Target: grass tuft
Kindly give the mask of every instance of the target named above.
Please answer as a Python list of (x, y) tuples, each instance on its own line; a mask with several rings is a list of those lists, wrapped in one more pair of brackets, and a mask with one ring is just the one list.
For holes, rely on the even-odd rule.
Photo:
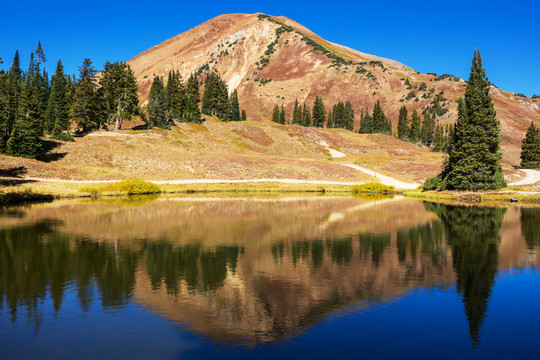
[(155, 194), (161, 193), (160, 187), (154, 184), (147, 181), (141, 180), (127, 179), (117, 182), (94, 186), (84, 186), (79, 189), (79, 192), (88, 193), (93, 196), (98, 196), (104, 193), (124, 193), (128, 195)]

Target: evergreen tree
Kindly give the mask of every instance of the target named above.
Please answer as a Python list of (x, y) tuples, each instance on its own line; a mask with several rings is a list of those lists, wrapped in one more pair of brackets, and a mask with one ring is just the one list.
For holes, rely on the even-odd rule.
[(283, 103), (281, 106), (281, 110), (279, 114), (279, 123), (281, 124), (285, 124), (286, 122), (286, 116), (284, 108), (284, 107)]
[(354, 126), (354, 110), (350, 101), (345, 102), (344, 115), (343, 127), (348, 130), (352, 131)]
[(246, 121), (247, 119), (247, 117), (245, 109), (242, 109), (241, 116), (242, 121)]
[(239, 107), (239, 103), (238, 99), (237, 90), (235, 89), (232, 93), (230, 98), (231, 112), (232, 114), (231, 121), (241, 121), (241, 116)]
[(121, 62), (110, 63), (106, 61), (100, 82), (102, 93), (106, 106), (106, 115), (108, 119), (115, 122), (115, 130), (120, 130), (124, 120), (129, 120), (138, 111), (138, 87), (133, 72), (128, 64)]
[(404, 104), (400, 109), (399, 114), (397, 130), (398, 132), (398, 138), (402, 140), (407, 140), (408, 136), (409, 136), (408, 131), (409, 130), (408, 123), (408, 113), (406, 108)]
[(421, 137), (422, 143), (426, 146), (430, 147), (433, 141), (434, 125), (434, 121), (432, 117), (429, 113), (425, 113), (424, 118), (421, 129)]
[(82, 65), (79, 68), (79, 76), (75, 85), (74, 97), (70, 112), (70, 116), (77, 124), (80, 131), (85, 133), (99, 128), (101, 124), (99, 116), (100, 114), (99, 109), (100, 105), (95, 83), (94, 76), (96, 72), (89, 58), (85, 58)]
[(540, 130), (536, 127), (532, 121), (526, 133), (526, 137), (522, 140), (521, 159), (521, 168), (525, 168), (529, 169), (534, 168), (540, 168)]
[(327, 128), (335, 128), (335, 124), (332, 110), (330, 110), (328, 111), (327, 120)]
[(365, 115), (363, 111), (362, 110), (361, 119), (359, 133), (369, 134), (374, 132), (373, 129), (373, 118), (369, 112), (367, 108), (366, 107)]
[(0, 151), (5, 151), (7, 141), (12, 131), (15, 122), (18, 116), (18, 112), (22, 90), (23, 80), (23, 73), (20, 64), (20, 59), (18, 51), (16, 51), (14, 56), (12, 65), (7, 74), (5, 86), (5, 91), (6, 97), (4, 110), (5, 114), (4, 121), (0, 129)]
[(171, 124), (168, 119), (167, 114), (167, 97), (163, 83), (162, 77), (155, 76), (152, 83), (149, 95), (148, 103), (147, 108), (147, 127), (151, 128), (155, 126), (162, 128), (169, 128)]
[(297, 99), (296, 98), (293, 112), (293, 124), (297, 124), (298, 125), (302, 123), (302, 111)]
[(223, 120), (228, 120), (230, 107), (229, 105), (228, 90), (226, 83), (221, 79), (217, 72), (211, 72), (205, 80), (205, 89), (203, 94), (202, 107), (202, 113), (208, 115), (214, 115)]
[(465, 99), (459, 100), (458, 115), (454, 137), (449, 150), (449, 157), (444, 169), (438, 176), (427, 180), (424, 187), (428, 188), (466, 190), (490, 190), (497, 189), (507, 186), (502, 173), (500, 145), (500, 132), (499, 125), (489, 92), (491, 84), (486, 77), (485, 69), (482, 68), (482, 60), (479, 52), (475, 50), (473, 58), (471, 70), (465, 93)]
[(322, 98), (318, 96), (317, 95), (314, 101), (313, 109), (312, 111), (313, 115), (312, 119), (314, 128), (315, 127), (323, 127), (326, 119), (326, 111)]
[(372, 117), (373, 117), (373, 132), (378, 133), (391, 134), (392, 130), (391, 128), (391, 124), (384, 113), (380, 105), (380, 101), (378, 99), (375, 105), (374, 105)]
[(68, 90), (67, 79), (64, 73), (64, 68), (60, 60), (58, 60), (56, 70), (51, 80), (51, 92), (49, 98), (45, 119), (45, 132), (52, 133), (55, 138), (63, 138), (62, 132), (69, 130), (69, 113), (70, 105), (68, 95)]
[(311, 111), (309, 107), (308, 107), (306, 103), (304, 103), (304, 105), (302, 113), (302, 119), (303, 117), (302, 125), (306, 127), (308, 127), (312, 125)]
[(411, 121), (411, 125), (409, 131), (409, 139), (412, 143), (416, 143), (420, 140), (421, 134), (421, 121), (416, 109), (414, 109), (412, 114)]
[(201, 113), (199, 109), (200, 96), (199, 85), (197, 78), (194, 74), (191, 74), (186, 87), (186, 100), (184, 106), (183, 113), (183, 117), (187, 122), (201, 123)]
[(341, 101), (339, 102), (333, 106), (333, 126), (336, 128), (344, 128), (345, 122), (345, 105)]
[(443, 127), (441, 125), (437, 125), (435, 129), (433, 142), (433, 146), (432, 150), (435, 152), (440, 152), (444, 151), (445, 143), (445, 139)]
[(167, 84), (165, 89), (166, 93), (167, 104), (168, 110), (169, 122), (174, 123), (174, 121), (182, 121), (183, 115), (183, 110), (185, 105), (186, 97), (186, 90), (183, 85), (182, 77), (179, 71), (171, 70), (168, 74)]
[[(7, 138), (3, 131), (6, 127), (7, 119), (7, 111), (6, 111), (8, 99), (7, 90), (7, 75), (4, 70), (0, 70), (0, 153), (5, 152), (5, 147)], [(0, 63), (2, 63), (1, 57), (0, 59)]]
[(279, 106), (276, 104), (274, 107), (273, 111), (272, 120), (273, 122), (280, 123), (280, 115)]
[(42, 122), (42, 112), (39, 94), (39, 68), (34, 60), (33, 52), (30, 59), (29, 68), (25, 76), (25, 80), (22, 88), (17, 118), (15, 122), (9, 139), (6, 145), (6, 152), (10, 155), (34, 158), (41, 154), (43, 147), (40, 139)]

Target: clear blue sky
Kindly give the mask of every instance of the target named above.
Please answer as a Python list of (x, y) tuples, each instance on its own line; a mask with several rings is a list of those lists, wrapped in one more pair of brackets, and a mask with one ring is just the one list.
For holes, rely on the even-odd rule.
[(19, 50), (26, 66), (30, 50), (34, 50), (39, 39), (42, 43), (48, 60), (47, 69), (53, 73), (57, 59), (61, 58), (68, 73), (75, 73), (84, 57), (90, 57), (99, 69), (106, 60), (128, 60), (148, 48), (220, 14), (237, 12), (246, 13), (261, 12), (272, 15), (284, 15), (302, 24), (326, 39), (368, 53), (397, 60), (421, 72), (451, 73), (467, 79), (474, 48), (480, 48), (489, 79), (503, 90), (523, 93), (529, 96), (540, 93), (540, 0), (513, 1), (395, 1), (327, 1), (323, 2), (273, 1), (129, 1), (53, 1), (46, 2), (26, 1), (21, 4), (15, 1), (5, 2), (0, 6), (3, 14), (0, 24), (0, 55), (4, 60), (3, 68), (9, 67), (15, 50)]

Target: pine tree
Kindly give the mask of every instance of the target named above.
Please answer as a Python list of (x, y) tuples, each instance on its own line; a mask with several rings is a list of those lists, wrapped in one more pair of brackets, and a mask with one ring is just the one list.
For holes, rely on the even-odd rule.
[(245, 109), (242, 109), (241, 116), (242, 121), (247, 121), (247, 117)]
[(182, 77), (179, 71), (171, 70), (168, 74), (167, 84), (165, 89), (167, 102), (169, 122), (174, 124), (174, 121), (182, 121), (183, 115), (183, 110), (185, 105), (186, 97), (186, 90), (183, 85)]
[(152, 83), (149, 95), (147, 109), (148, 114), (147, 115), (147, 127), (151, 128), (154, 126), (162, 128), (169, 128), (171, 124), (167, 116), (168, 109), (167, 108), (167, 97), (163, 83), (162, 77), (155, 76)]
[(334, 104), (333, 109), (333, 126), (336, 128), (344, 128), (345, 120), (344, 121), (345, 113), (345, 105), (341, 101), (336, 104)]
[(301, 124), (302, 120), (302, 111), (297, 99), (296, 98), (293, 112), (293, 124), (297, 124), (297, 125)]
[(398, 132), (398, 138), (402, 140), (407, 140), (409, 134), (408, 133), (409, 128), (408, 125), (408, 113), (406, 108), (404, 104), (400, 109), (399, 114), (397, 130)]
[(39, 68), (34, 60), (33, 52), (30, 59), (29, 68), (25, 76), (25, 80), (22, 88), (17, 118), (15, 122), (9, 139), (6, 145), (6, 152), (10, 155), (34, 158), (41, 154), (43, 147), (40, 139), (42, 122), (42, 112), (39, 94)]
[[(70, 116), (77, 124), (80, 131), (85, 133), (99, 128), (101, 124), (99, 116), (100, 114), (99, 110), (100, 106), (95, 83), (94, 76), (96, 72), (89, 58), (85, 58), (82, 65), (79, 68), (79, 76), (74, 87), (75, 88), (73, 101), (70, 112)], [(100, 105), (104, 108), (104, 103)]]
[(0, 129), (0, 151), (5, 151), (7, 141), (11, 134), (15, 122), (18, 116), (18, 112), (22, 90), (23, 81), (22, 70), (20, 64), (20, 59), (18, 51), (16, 51), (14, 56), (12, 65), (7, 74), (6, 83), (5, 85), (6, 99), (4, 111), (5, 111), (5, 120)]
[(312, 111), (313, 115), (312, 119), (314, 128), (315, 127), (323, 127), (326, 119), (326, 111), (322, 98), (318, 96), (317, 95), (314, 101), (313, 109)]
[(327, 120), (327, 128), (335, 128), (335, 124), (332, 110), (330, 110), (328, 111)]
[(201, 117), (201, 113), (199, 109), (200, 95), (198, 78), (192, 73), (188, 80), (186, 88), (186, 100), (184, 106), (183, 113), (183, 117), (186, 121), (190, 122), (199, 123), (202, 121)]
[(369, 112), (367, 108), (366, 107), (365, 115), (363, 111), (362, 112), (359, 133), (369, 134), (374, 132), (373, 125), (373, 118)]
[(202, 103), (202, 113), (208, 115), (214, 115), (223, 120), (228, 120), (230, 107), (229, 106), (228, 89), (226, 84), (216, 72), (212, 72), (205, 80), (205, 88)]
[(421, 137), (422, 143), (426, 146), (430, 147), (433, 141), (434, 125), (434, 121), (432, 117), (429, 113), (425, 113), (424, 115), (424, 119), (422, 123), (421, 132)]
[(304, 105), (302, 113), (302, 125), (306, 127), (312, 126), (311, 125), (312, 121), (311, 116), (311, 112), (309, 108), (305, 102)]
[(345, 102), (344, 115), (344, 122), (343, 127), (348, 130), (352, 131), (354, 126), (354, 110), (350, 101)]
[(445, 140), (443, 127), (441, 125), (437, 125), (435, 129), (433, 142), (433, 146), (432, 150), (435, 152), (441, 152), (444, 150), (445, 144), (444, 145)]
[(281, 124), (285, 124), (286, 122), (286, 116), (285, 111), (283, 103), (281, 106), (281, 110), (279, 114), (279, 123)]
[(532, 121), (526, 133), (526, 137), (522, 140), (521, 159), (521, 168), (531, 169), (532, 168), (540, 168), (540, 130), (536, 127)]
[[(7, 75), (4, 70), (0, 70), (0, 153), (5, 152), (5, 143), (7, 139), (4, 134), (3, 130), (6, 128), (7, 120), (7, 113), (6, 111), (8, 99), (7, 90)], [(2, 59), (0, 57), (0, 63), (2, 63)]]
[(391, 134), (392, 130), (391, 128), (391, 124), (384, 113), (380, 105), (380, 101), (378, 99), (375, 105), (374, 105), (372, 117), (373, 117), (373, 132), (378, 133)]
[(273, 122), (280, 123), (280, 115), (279, 106), (276, 104), (273, 110), (272, 120)]
[(449, 158), (442, 173), (437, 176), (426, 181), (425, 188), (430, 188), (464, 190), (490, 190), (497, 189), (507, 186), (502, 173), (500, 145), (500, 129), (489, 91), (491, 85), (486, 76), (486, 72), (482, 67), (482, 60), (479, 52), (475, 50), (473, 58), (470, 75), (465, 92), (465, 98), (459, 101), (458, 118), (455, 128), (455, 134), (449, 150)]
[(45, 131), (53, 134), (53, 137), (61, 139), (66, 137), (62, 135), (63, 131), (68, 131), (70, 125), (69, 118), (69, 113), (70, 105), (68, 95), (67, 79), (64, 73), (64, 68), (60, 60), (58, 60), (56, 70), (51, 80), (51, 92), (49, 98), (45, 119)]
[(420, 139), (421, 135), (421, 121), (416, 109), (412, 112), (411, 123), (409, 131), (409, 141), (413, 143), (417, 143)]
[(138, 109), (138, 87), (133, 72), (128, 64), (121, 62), (108, 63), (108, 60), (105, 64), (100, 81), (101, 91), (105, 100), (106, 108), (106, 117), (115, 123), (115, 130), (120, 130), (124, 120), (128, 120), (135, 115)]
[(232, 114), (231, 121), (241, 121), (241, 116), (240, 112), (239, 105), (237, 90), (235, 89), (232, 93), (230, 98), (231, 112)]

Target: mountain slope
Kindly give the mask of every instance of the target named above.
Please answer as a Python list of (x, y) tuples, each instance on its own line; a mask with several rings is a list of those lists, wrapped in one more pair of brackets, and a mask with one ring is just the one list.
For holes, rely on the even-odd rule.
[[(219, 16), (147, 50), (129, 61), (139, 83), (141, 100), (146, 101), (154, 75), (165, 76), (171, 69), (179, 70), (185, 81), (192, 72), (198, 74), (200, 81), (214, 67), (228, 84), (230, 90), (237, 88), (241, 107), (246, 109), (249, 120), (269, 120), (274, 104), (284, 104), (288, 115), (292, 114), (295, 98), (302, 104), (305, 100), (311, 108), (315, 96), (322, 96), (328, 109), (339, 101), (350, 100), (357, 114), (357, 122), (362, 109), (371, 108), (379, 98), (383, 108), (396, 127), (399, 107), (405, 104), (409, 110), (416, 109), (421, 110), (433, 105), (433, 100), (439, 94), (441, 109), (437, 120), (443, 124), (454, 122), (457, 116), (456, 100), (464, 94), (465, 81), (454, 77), (438, 77), (428, 74), (421, 74), (399, 62), (367, 54), (326, 41), (298, 23), (284, 17), (271, 17), (261, 14), (232, 14)], [(540, 108), (535, 99), (518, 97), (511, 93), (492, 87), (492, 95), (501, 125), (503, 160), (511, 164), (518, 164), (521, 140), (531, 120), (540, 124)], [(414, 97), (405, 99), (412, 90)], [(421, 83), (426, 83), (423, 91)]]

